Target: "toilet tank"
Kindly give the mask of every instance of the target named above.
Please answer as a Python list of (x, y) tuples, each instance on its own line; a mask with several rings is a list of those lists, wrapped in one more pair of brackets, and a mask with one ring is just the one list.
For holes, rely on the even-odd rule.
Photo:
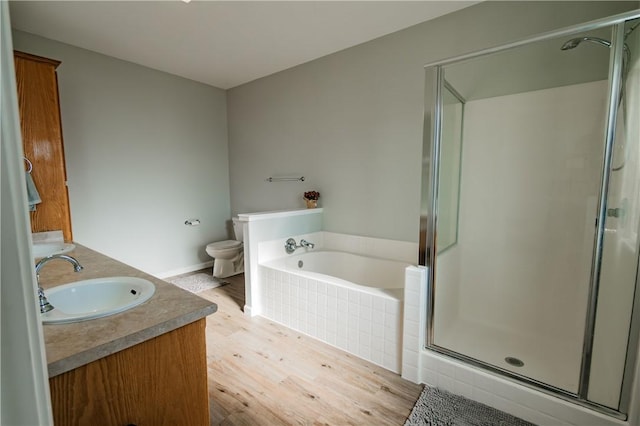
[(239, 218), (235, 217), (233, 218), (232, 219), (233, 229), (235, 240), (242, 242), (243, 240), (243, 222), (240, 221)]

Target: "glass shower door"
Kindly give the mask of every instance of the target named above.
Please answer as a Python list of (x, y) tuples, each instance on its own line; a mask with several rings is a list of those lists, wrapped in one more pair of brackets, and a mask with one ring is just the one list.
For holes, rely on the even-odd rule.
[[(640, 31), (634, 31), (640, 22), (636, 19), (626, 23), (620, 37), (623, 41), (622, 49), (621, 85), (614, 131), (614, 141), (608, 185), (606, 213), (602, 249), (602, 257), (591, 359), (591, 366), (588, 379), (588, 399), (614, 409), (619, 408), (621, 393), (620, 384), (623, 380), (626, 362), (632, 362), (633, 356), (627, 357), (628, 347), (637, 347), (637, 340), (629, 341), (631, 324), (638, 267), (638, 231), (640, 220), (640, 151), (638, 145), (640, 138)], [(621, 411), (626, 411), (623, 405)]]
[[(435, 347), (566, 393), (577, 394), (579, 390), (597, 215), (604, 157), (603, 140), (605, 133), (608, 99), (609, 48), (590, 43), (568, 52), (560, 49), (566, 40), (564, 36), (443, 66), (439, 71), (440, 85), (446, 81), (464, 99), (459, 162), (459, 186), (452, 185), (450, 176), (455, 174), (450, 161), (443, 161), (447, 152), (455, 151), (456, 138), (446, 138), (444, 123), (456, 121), (456, 110), (441, 108), (443, 125), (437, 177), (437, 255), (433, 263), (434, 275), (432, 301), (431, 344)], [(606, 28), (575, 36), (611, 39), (611, 28)], [(452, 215), (451, 200), (457, 200), (459, 213)], [(442, 89), (440, 103), (448, 91)]]

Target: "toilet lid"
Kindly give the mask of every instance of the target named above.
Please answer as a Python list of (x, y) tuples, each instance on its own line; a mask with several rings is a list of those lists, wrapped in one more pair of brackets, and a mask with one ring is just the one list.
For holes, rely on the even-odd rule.
[(221, 241), (208, 244), (206, 248), (213, 249), (225, 249), (238, 248), (242, 246), (242, 242), (234, 240), (224, 240), (226, 241)]

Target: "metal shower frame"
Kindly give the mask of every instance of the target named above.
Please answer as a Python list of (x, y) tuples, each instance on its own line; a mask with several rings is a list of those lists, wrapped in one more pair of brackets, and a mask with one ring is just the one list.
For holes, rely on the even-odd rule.
[[(595, 326), (606, 214), (609, 179), (612, 167), (612, 157), (622, 75), (621, 74), (624, 39), (624, 26), (627, 21), (640, 18), (640, 9), (609, 17), (544, 33), (507, 44), (435, 62), (425, 65), (425, 99), (434, 99), (430, 109), (425, 109), (424, 124), (423, 156), (429, 154), (429, 163), (423, 166), (422, 185), (422, 195), (426, 211), (421, 211), (421, 226), (419, 242), (419, 264), (427, 267), (427, 298), (426, 349), (446, 355), (477, 367), (497, 373), (554, 396), (576, 403), (622, 420), (626, 419), (630, 402), (634, 369), (640, 331), (640, 278), (636, 275), (635, 295), (620, 402), (617, 410), (587, 400)], [(613, 26), (612, 52), (609, 65), (609, 80), (604, 158), (602, 166), (602, 176), (598, 206), (598, 222), (594, 243), (586, 323), (581, 364), (579, 388), (576, 394), (477, 360), (434, 344), (433, 336), (436, 244), (440, 152), (444, 78), (444, 66), (520, 47), (533, 43)]]

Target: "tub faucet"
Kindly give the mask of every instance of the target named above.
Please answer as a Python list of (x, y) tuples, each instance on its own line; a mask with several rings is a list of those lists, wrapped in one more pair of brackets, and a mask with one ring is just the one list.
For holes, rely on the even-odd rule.
[(303, 239), (300, 241), (300, 245), (299, 246), (293, 238), (289, 238), (288, 240), (287, 238), (285, 245), (285, 249), (288, 254), (292, 254), (297, 248), (301, 248), (303, 247), (313, 249), (315, 245), (314, 244)]
[(307, 241), (305, 239), (301, 239), (300, 244), (301, 248), (302, 247), (313, 249), (315, 246), (315, 244)]
[(75, 272), (79, 272), (83, 270), (83, 266), (74, 258), (67, 255), (58, 254), (56, 255), (51, 255), (42, 259), (36, 264), (35, 269), (38, 286), (38, 293), (40, 308), (40, 313), (45, 313), (50, 311), (54, 309), (54, 308), (48, 301), (46, 297), (42, 288), (39, 283), (39, 274), (42, 267), (50, 261), (57, 259), (65, 260), (69, 262), (73, 265)]

